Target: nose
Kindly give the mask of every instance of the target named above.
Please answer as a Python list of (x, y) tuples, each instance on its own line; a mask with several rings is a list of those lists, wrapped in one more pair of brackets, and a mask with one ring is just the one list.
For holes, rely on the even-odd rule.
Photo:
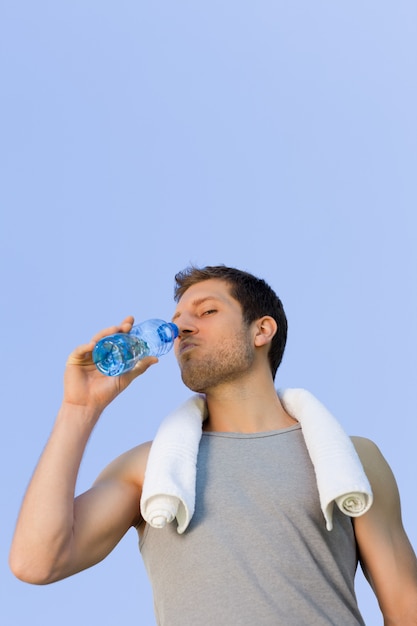
[(178, 328), (179, 333), (179, 337), (182, 337), (198, 333), (198, 329), (194, 321), (190, 315), (183, 314), (175, 320), (175, 322)]

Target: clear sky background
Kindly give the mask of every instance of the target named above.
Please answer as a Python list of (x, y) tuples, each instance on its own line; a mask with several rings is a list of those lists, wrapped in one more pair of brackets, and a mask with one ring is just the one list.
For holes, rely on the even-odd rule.
[[(23, 492), (51, 429), (61, 398), (63, 369), (68, 353), (99, 330), (133, 313), (138, 321), (151, 317), (171, 318), (175, 273), (189, 264), (231, 264), (266, 278), (283, 300), (289, 320), (289, 340), (276, 386), (308, 388), (334, 413), (349, 434), (368, 436), (378, 444), (395, 473), (402, 497), (404, 523), (413, 544), (417, 548), (416, 462), (417, 298), (416, 287), (417, 131), (417, 4), (412, 0), (354, 2), (241, 0), (201, 2), (159, 0), (154, 3), (97, 0), (45, 1), (3, 0), (0, 4), (1, 101), (0, 152), (2, 385), (0, 622), (6, 626), (46, 626), (139, 624), (154, 626), (152, 595), (138, 550), (136, 532), (130, 531), (107, 560), (89, 571), (48, 587), (29, 586), (13, 578), (6, 563), (12, 532)], [(163, 417), (190, 395), (180, 379), (172, 352), (136, 382), (108, 408), (93, 433), (79, 475), (78, 492), (88, 488), (101, 469), (117, 455), (152, 436)], [(356, 589), (367, 626), (383, 624), (373, 595), (360, 573)]]

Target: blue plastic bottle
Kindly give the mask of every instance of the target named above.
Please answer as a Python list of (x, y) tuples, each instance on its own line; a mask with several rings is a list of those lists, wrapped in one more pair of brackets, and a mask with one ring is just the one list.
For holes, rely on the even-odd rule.
[(133, 326), (130, 333), (118, 333), (103, 338), (96, 345), (93, 351), (93, 360), (99, 371), (108, 376), (118, 376), (132, 369), (138, 361), (147, 356), (161, 356), (165, 354), (172, 348), (174, 340), (178, 335), (178, 327), (173, 323), (157, 319), (151, 319)]

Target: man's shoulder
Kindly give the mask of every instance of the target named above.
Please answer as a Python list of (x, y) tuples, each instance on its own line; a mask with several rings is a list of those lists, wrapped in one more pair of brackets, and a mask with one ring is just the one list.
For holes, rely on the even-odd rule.
[(148, 457), (152, 442), (148, 441), (140, 444), (128, 450), (117, 457), (102, 471), (97, 480), (97, 482), (109, 480), (117, 480), (133, 484), (140, 489), (142, 488)]
[(390, 489), (394, 496), (397, 490), (395, 479), (391, 469), (387, 461), (376, 443), (369, 439), (364, 437), (351, 437), (353, 443), (374, 491), (379, 490), (387, 495)]
[(350, 438), (359, 456), (362, 460), (377, 457), (382, 455), (378, 447), (374, 441), (368, 438), (360, 436), (351, 436)]
[(352, 436), (351, 439), (358, 455), (366, 471), (372, 469), (376, 469), (388, 465), (381, 451), (375, 442), (369, 438), (358, 436)]

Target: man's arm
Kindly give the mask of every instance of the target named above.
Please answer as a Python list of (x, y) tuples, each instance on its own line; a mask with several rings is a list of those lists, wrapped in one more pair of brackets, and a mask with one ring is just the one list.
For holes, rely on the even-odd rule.
[(107, 377), (99, 372), (92, 361), (91, 353), (96, 342), (104, 336), (117, 332), (130, 332), (134, 318), (128, 317), (120, 326), (107, 329), (96, 335), (89, 343), (79, 347), (69, 357), (65, 371), (63, 401), (49, 439), (27, 489), (18, 518), (10, 552), (10, 568), (19, 579), (36, 584), (45, 584), (64, 578), (100, 561), (109, 553), (131, 526), (140, 522), (139, 505), (141, 483), (148, 452), (148, 445), (140, 446), (117, 459), (103, 472), (91, 489), (78, 497), (74, 497), (78, 472), (87, 441), (104, 408), (138, 376), (157, 360), (154, 356), (143, 359), (134, 369), (119, 377)]
[(355, 437), (353, 441), (360, 457), (373, 490), (374, 500), (372, 507), (365, 515), (354, 519), (355, 534), (358, 545), (362, 568), (377, 597), (384, 619), (384, 626), (417, 626), (417, 560), (413, 549), (403, 527), (399, 495), (396, 481), (388, 464), (375, 444), (369, 440)]

